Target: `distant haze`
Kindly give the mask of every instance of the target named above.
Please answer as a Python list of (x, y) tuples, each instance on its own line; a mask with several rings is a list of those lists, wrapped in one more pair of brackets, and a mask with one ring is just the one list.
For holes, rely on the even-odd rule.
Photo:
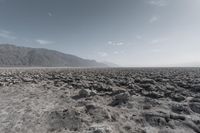
[(0, 0), (0, 44), (5, 43), (28, 47), (53, 49), (64, 53), (71, 54), (88, 59), (93, 59), (102, 62), (107, 62), (121, 66), (137, 67), (168, 66), (200, 66), (200, 0)]

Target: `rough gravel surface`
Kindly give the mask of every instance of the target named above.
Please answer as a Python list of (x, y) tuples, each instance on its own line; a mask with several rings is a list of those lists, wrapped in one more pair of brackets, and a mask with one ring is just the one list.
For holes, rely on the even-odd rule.
[(128, 68), (80, 69), (69, 69), (59, 68), (49, 69), (0, 69), (0, 133), (200, 133), (200, 68)]

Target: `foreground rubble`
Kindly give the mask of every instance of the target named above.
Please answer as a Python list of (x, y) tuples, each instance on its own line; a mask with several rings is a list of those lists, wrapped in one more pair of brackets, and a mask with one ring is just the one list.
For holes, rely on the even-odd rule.
[(0, 69), (0, 133), (200, 133), (200, 69), (196, 68), (148, 68), (144, 69), (140, 68), (128, 68), (82, 69), (64, 69), (59, 68), (55, 69)]

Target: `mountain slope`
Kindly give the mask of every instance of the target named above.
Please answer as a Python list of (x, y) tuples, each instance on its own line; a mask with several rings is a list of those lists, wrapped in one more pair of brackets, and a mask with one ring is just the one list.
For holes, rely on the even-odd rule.
[(57, 51), (39, 48), (35, 48), (19, 47), (14, 45), (2, 44), (0, 46), (0, 67), (106, 67), (106, 65), (102, 63), (99, 63), (93, 60), (82, 59), (82, 58), (73, 55), (67, 54), (65, 54)]
[(107, 65), (109, 67), (118, 67), (120, 66), (116, 64), (111, 62), (103, 61), (105, 62), (101, 62)]

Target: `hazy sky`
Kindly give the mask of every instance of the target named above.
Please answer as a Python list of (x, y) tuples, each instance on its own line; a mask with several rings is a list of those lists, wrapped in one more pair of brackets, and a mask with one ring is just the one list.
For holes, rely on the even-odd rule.
[(40, 47), (57, 50), (62, 52), (76, 55), (85, 58), (94, 59), (100, 61), (107, 61), (115, 63), (121, 66), (171, 66), (176, 65), (178, 66), (188, 64), (192, 65), (200, 63), (200, 0), (0, 0), (0, 43), (9, 43), (21, 46), (36, 47)]

